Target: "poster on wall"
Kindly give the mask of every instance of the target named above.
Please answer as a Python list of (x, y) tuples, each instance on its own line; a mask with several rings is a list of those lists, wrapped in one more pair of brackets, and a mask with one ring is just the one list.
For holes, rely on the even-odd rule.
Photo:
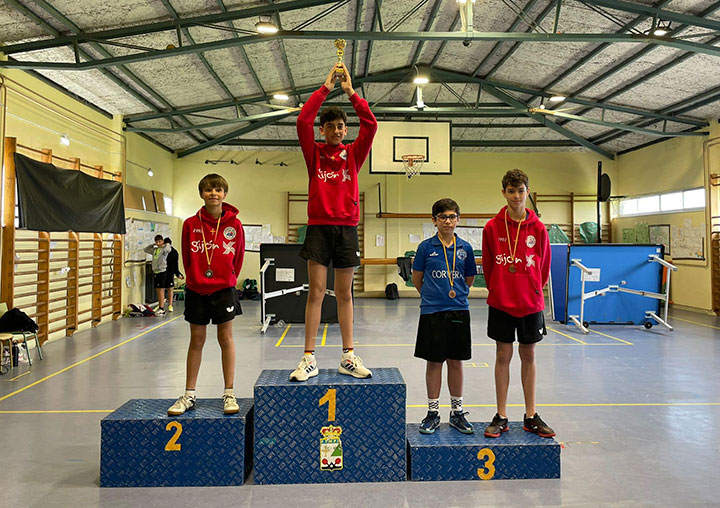
[(683, 226), (672, 226), (672, 234), (671, 241), (673, 256), (674, 260), (682, 259), (693, 260), (705, 260), (704, 247), (704, 237), (705, 225), (695, 227), (690, 219), (685, 219)]
[(651, 225), (648, 227), (649, 233), (649, 244), (664, 245), (664, 253), (667, 257), (671, 255), (670, 237), (670, 224), (660, 224), (658, 225)]

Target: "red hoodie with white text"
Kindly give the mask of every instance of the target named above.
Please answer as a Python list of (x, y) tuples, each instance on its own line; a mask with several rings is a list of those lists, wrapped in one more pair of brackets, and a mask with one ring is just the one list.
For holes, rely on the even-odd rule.
[[(241, 222), (237, 217), (238, 209), (227, 203), (222, 203), (222, 214), (218, 225), (218, 218), (212, 217), (203, 206), (196, 214), (186, 219), (183, 224), (181, 245), (187, 288), (197, 293), (207, 295), (229, 287), (235, 287), (243, 262), (245, 247), (244, 229)], [(209, 267), (205, 250), (207, 245), (208, 255), (213, 255)], [(213, 271), (212, 277), (207, 277), (205, 273), (209, 268)]]
[[(532, 210), (526, 210), (526, 218), (522, 223), (518, 236), (518, 223), (509, 217), (506, 206), (486, 224), (483, 230), (482, 247), (482, 263), (484, 275), (489, 293), (487, 301), (489, 306), (507, 313), (515, 317), (523, 317), (544, 310), (545, 305), (543, 291), (549, 277), (551, 257), (549, 238), (545, 227)], [(514, 257), (510, 255), (515, 247), (515, 238), (518, 238)], [(510, 264), (516, 268), (513, 274), (509, 269)]]
[(306, 163), (309, 178), (308, 225), (334, 225), (357, 226), (359, 222), (359, 207), (358, 174), (370, 151), (377, 128), (377, 122), (366, 101), (356, 93), (351, 96), (350, 100), (360, 121), (360, 128), (356, 141), (346, 145), (341, 143), (337, 146), (315, 142), (315, 119), (322, 104), (331, 91), (323, 85), (311, 95), (300, 112), (297, 121), (297, 131), (300, 144)]

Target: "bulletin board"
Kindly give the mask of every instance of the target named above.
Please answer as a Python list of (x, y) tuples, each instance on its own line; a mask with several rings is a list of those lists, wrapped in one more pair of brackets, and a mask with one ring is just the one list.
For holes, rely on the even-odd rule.
[(150, 221), (131, 218), (126, 218), (125, 253), (125, 262), (144, 262), (152, 259), (151, 255), (144, 252), (144, 248), (154, 243), (154, 237), (159, 234), (163, 236), (163, 238), (171, 236), (171, 229), (168, 223)]

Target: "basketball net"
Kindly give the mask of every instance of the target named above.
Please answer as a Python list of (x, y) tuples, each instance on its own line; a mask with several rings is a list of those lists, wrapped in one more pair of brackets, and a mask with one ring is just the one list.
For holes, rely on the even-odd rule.
[(402, 158), (405, 171), (407, 178), (410, 179), (414, 176), (418, 175), (424, 162), (424, 156), (420, 155), (403, 155)]

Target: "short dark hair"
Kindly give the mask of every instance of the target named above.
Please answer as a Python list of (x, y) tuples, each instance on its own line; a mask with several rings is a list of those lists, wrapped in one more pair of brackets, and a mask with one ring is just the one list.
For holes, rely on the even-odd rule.
[(445, 211), (450, 210), (454, 210), (459, 217), (460, 213), (460, 209), (458, 204), (453, 200), (449, 198), (444, 198), (435, 202), (432, 207), (432, 216), (435, 217), (439, 214)]
[(336, 106), (329, 106), (324, 109), (320, 114), (320, 125), (324, 126), (326, 122), (333, 121), (333, 120), (342, 119), (345, 124), (347, 124), (347, 114), (340, 108)]
[(526, 188), (529, 188), (529, 180), (527, 175), (522, 171), (518, 169), (514, 169), (507, 171), (502, 180), (502, 185), (503, 191), (509, 186), (515, 187), (519, 187), (524, 184)]
[(198, 185), (199, 193), (202, 194), (203, 190), (207, 188), (222, 188), (227, 194), (229, 186), (226, 180), (222, 176), (218, 174), (213, 173), (205, 176), (201, 179)]
[(162, 235), (159, 235), (159, 234), (155, 236), (154, 240), (156, 241), (160, 240), (164, 240)]
[(170, 238), (171, 237), (168, 237), (164, 238), (164, 243), (167, 244), (172, 244), (172, 242)]

